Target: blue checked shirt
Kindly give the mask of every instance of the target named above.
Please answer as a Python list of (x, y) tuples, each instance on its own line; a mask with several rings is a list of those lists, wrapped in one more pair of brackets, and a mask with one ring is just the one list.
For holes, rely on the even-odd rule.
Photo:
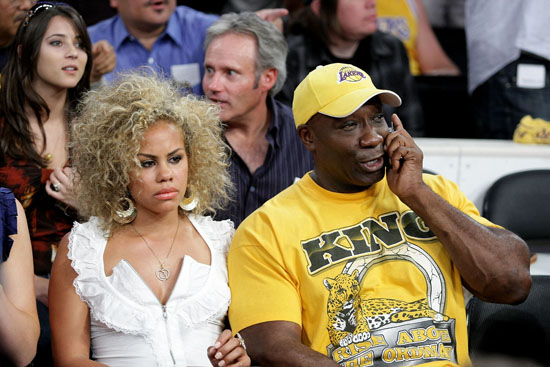
[(94, 43), (100, 40), (106, 40), (114, 47), (117, 58), (117, 64), (113, 72), (105, 75), (107, 81), (113, 80), (118, 72), (124, 72), (136, 69), (144, 65), (148, 65), (158, 72), (170, 76), (176, 81), (189, 84), (195, 94), (203, 94), (201, 83), (204, 72), (204, 54), (203, 45), (207, 29), (219, 16), (206, 14), (184, 6), (178, 6), (170, 18), (165, 30), (154, 43), (150, 51), (144, 48), (138, 40), (130, 34), (119, 15), (114, 16), (88, 28), (91, 40)]

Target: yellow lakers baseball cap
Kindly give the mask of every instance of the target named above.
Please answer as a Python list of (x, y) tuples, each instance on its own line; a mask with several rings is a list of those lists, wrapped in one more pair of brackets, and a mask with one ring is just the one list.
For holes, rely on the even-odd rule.
[(401, 106), (401, 98), (395, 93), (389, 90), (377, 89), (372, 82), (370, 76), (362, 70), (350, 64), (334, 63), (323, 66), (319, 66), (308, 74), (295, 90), (292, 106), (296, 127), (308, 122), (311, 117), (317, 113), (337, 118), (346, 117), (353, 113), (372, 97), (378, 96), (383, 103), (394, 107)]

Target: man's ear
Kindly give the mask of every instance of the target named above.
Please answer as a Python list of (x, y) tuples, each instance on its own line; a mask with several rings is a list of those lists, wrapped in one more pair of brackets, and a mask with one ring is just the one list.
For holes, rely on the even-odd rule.
[(263, 71), (260, 77), (260, 86), (262, 90), (268, 91), (272, 89), (276, 82), (277, 81), (278, 71), (276, 68), (270, 68)]
[(113, 8), (118, 9), (118, 1), (116, 0), (110, 0), (110, 7)]
[(315, 150), (315, 144), (314, 133), (312, 127), (306, 124), (302, 124), (304, 125), (300, 125), (297, 129), (298, 134), (303, 144), (305, 145), (306, 149), (313, 153)]

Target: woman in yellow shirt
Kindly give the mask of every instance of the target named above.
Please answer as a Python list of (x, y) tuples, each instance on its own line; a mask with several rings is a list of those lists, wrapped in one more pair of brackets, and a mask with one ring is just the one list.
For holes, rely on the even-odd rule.
[(385, 0), (381, 1), (377, 1), (377, 10), (378, 14), (377, 23), (378, 29), (384, 32), (389, 32), (403, 41), (408, 53), (411, 71), (412, 75), (456, 75), (460, 74), (458, 67), (452, 62), (440, 45), (430, 25), (425, 8), (421, 0)]

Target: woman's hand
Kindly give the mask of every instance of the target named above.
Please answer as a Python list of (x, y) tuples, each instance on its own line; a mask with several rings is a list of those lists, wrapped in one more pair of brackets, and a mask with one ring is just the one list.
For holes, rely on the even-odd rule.
[(232, 336), (231, 330), (226, 329), (219, 336), (215, 344), (207, 349), (208, 356), (213, 366), (218, 367), (230, 366), (231, 367), (250, 367), (251, 361), (246, 352), (246, 350), (243, 341), (242, 345), (240, 340)]
[(76, 197), (74, 190), (74, 173), (72, 167), (66, 167), (62, 168), (55, 168), (46, 183), (46, 192), (52, 197), (68, 205), (73, 208), (78, 209)]

